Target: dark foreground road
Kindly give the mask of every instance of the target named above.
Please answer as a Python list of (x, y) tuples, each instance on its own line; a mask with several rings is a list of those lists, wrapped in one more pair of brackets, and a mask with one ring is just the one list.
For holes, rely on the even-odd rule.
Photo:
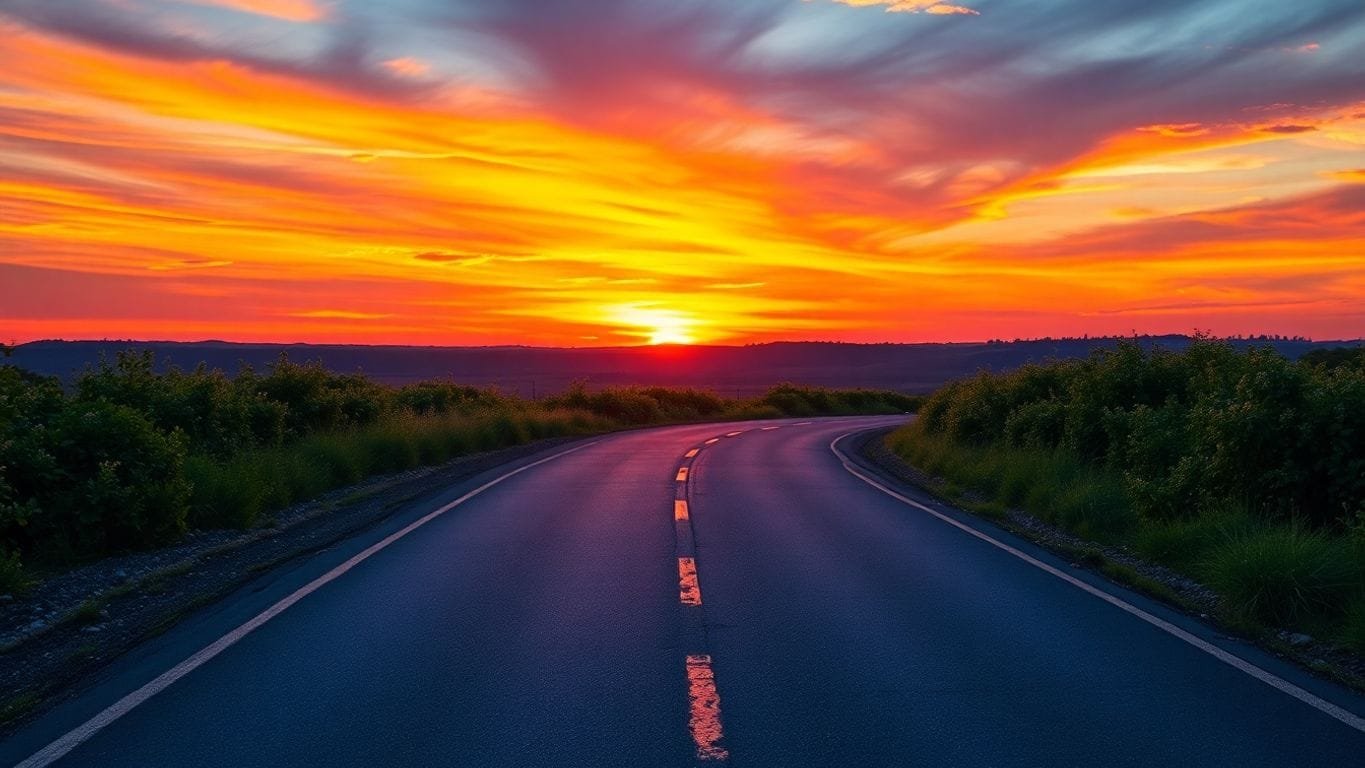
[[(404, 512), (378, 530), (267, 577), (118, 662), (101, 682), (4, 743), (0, 764), (83, 766), (682, 766), (725, 761), (740, 766), (1079, 766), (1100, 765), (1355, 766), (1365, 761), (1360, 698), (1311, 678), (998, 532), (947, 512), (1010, 547), (1014, 553), (890, 496), (847, 471), (829, 444), (842, 434), (891, 421), (867, 418), (655, 429), (608, 437), (546, 462), (544, 455), (498, 470)], [(433, 518), (423, 517), (518, 467), (527, 467)], [(1118, 606), (1066, 579), (1077, 579), (1123, 601)]]

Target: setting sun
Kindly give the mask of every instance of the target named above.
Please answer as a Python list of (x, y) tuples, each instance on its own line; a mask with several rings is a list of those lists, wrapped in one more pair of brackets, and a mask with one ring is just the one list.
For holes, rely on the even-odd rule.
[(697, 320), (688, 314), (679, 311), (642, 304), (628, 304), (616, 308), (612, 313), (613, 320), (627, 327), (619, 332), (652, 345), (675, 344), (695, 344), (698, 339), (691, 329), (698, 324)]

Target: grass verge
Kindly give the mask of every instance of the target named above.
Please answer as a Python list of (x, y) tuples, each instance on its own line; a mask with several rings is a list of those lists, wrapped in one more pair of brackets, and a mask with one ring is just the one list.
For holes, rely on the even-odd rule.
[[(888, 435), (887, 446), (908, 463), (937, 479), (937, 491), (968, 508), (998, 519), (1010, 508), (1019, 509), (1085, 539), (1129, 549), (1147, 559), (1203, 583), (1218, 593), (1225, 622), (1251, 634), (1268, 634), (1282, 628), (1305, 633), (1365, 655), (1365, 549), (1358, 532), (1342, 534), (1310, 529), (1296, 523), (1261, 519), (1242, 510), (1226, 510), (1173, 519), (1152, 519), (1136, 513), (1118, 473), (1089, 467), (1062, 449), (1044, 450), (960, 444), (940, 435), (929, 435), (914, 422)], [(1107, 560), (1097, 551), (1093, 558), (1077, 557), (1116, 581), (1179, 605), (1180, 600), (1169, 587), (1127, 566)]]

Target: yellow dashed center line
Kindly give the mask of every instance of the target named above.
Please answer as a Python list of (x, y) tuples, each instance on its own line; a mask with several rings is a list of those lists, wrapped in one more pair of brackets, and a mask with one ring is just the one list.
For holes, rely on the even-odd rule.
[(696, 758), (700, 761), (726, 761), (729, 756), (728, 750), (720, 743), (724, 736), (722, 727), (719, 695), (715, 684), (710, 655), (698, 654), (686, 656), (686, 666), (689, 688), (690, 719), (689, 726), (696, 749)]
[(768, 426), (770, 427), (765, 427), (761, 428), (761, 431), (770, 431), (782, 428), (779, 426)]
[(697, 606), (701, 605), (702, 601), (695, 560), (691, 557), (678, 557), (680, 600), (683, 604)]
[(687, 481), (689, 470), (687, 467), (683, 467), (678, 470), (676, 477), (676, 480), (679, 482)]
[(675, 521), (687, 521), (689, 518), (688, 503), (684, 500), (675, 500), (675, 507), (674, 511), (675, 517)]
[(718, 442), (720, 438), (712, 438), (705, 441), (704, 445), (710, 445), (714, 444)]
[(700, 448), (694, 448), (685, 453), (685, 458), (692, 458), (696, 456), (699, 452)]
[(735, 431), (727, 434), (724, 436), (732, 438), (740, 435), (744, 432), (742, 431)]

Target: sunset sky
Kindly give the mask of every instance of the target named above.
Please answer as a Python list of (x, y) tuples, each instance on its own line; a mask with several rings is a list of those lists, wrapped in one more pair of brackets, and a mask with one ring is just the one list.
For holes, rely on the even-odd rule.
[(1358, 0), (964, 0), (963, 4), (877, 0), (0, 0), (0, 339), (105, 338), (586, 346), (675, 341), (742, 343), (772, 340), (935, 341), (1115, 333), (1297, 334), (1322, 339), (1365, 337), (1365, 4)]

